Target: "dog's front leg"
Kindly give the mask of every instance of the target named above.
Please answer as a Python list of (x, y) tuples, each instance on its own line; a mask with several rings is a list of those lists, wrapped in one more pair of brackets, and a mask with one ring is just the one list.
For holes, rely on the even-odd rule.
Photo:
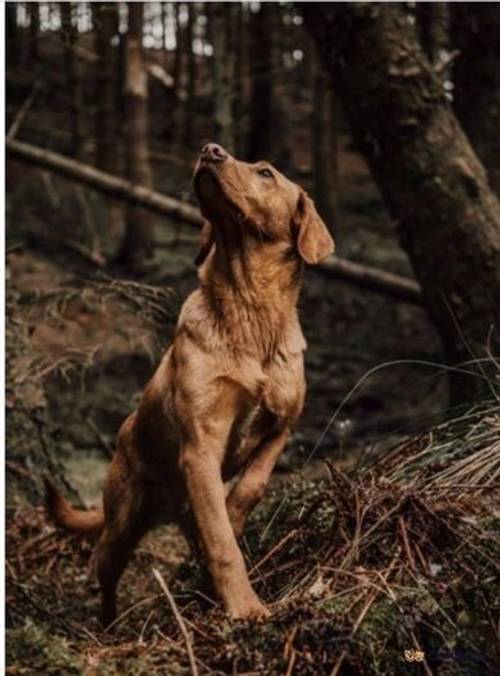
[(207, 555), (209, 569), (212, 576), (216, 592), (221, 598), (228, 614), (234, 618), (262, 618), (268, 616), (269, 612), (258, 598), (250, 584), (243, 557), (236, 540), (227, 511), (219, 457), (219, 439), (205, 437), (202, 444), (186, 443), (181, 450), (180, 459), (180, 466), (184, 476), (192, 508), (203, 544)]
[(239, 479), (232, 488), (226, 500), (226, 505), (235, 536), (239, 539), (243, 533), (246, 522), (251, 512), (260, 500), (264, 493), (275, 465), (285, 446), (291, 431), (287, 428), (274, 434), (269, 438), (262, 442), (255, 452), (250, 462)]

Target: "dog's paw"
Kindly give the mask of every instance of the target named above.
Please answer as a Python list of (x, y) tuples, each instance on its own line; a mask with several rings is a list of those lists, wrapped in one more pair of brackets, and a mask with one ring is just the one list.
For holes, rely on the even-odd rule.
[(264, 621), (272, 615), (270, 611), (256, 596), (253, 600), (235, 604), (228, 608), (228, 614), (233, 619), (244, 619), (256, 621)]

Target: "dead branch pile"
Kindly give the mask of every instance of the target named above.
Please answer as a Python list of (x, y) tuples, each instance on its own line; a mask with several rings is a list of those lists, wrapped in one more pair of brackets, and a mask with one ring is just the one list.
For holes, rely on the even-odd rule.
[(254, 521), (244, 543), (253, 582), (274, 613), (267, 624), (230, 623), (200, 592), (200, 571), (192, 564), (185, 564), (169, 586), (182, 619), (183, 632), (151, 570), (161, 570), (166, 580), (170, 546), (141, 547), (122, 588), (123, 613), (112, 636), (101, 632), (94, 618), (98, 601), (84, 580), (89, 548), (45, 525), (41, 511), (26, 507), (13, 513), (8, 530), (8, 590), (9, 664), (27, 664), (23, 651), (29, 645), (30, 665), (42, 669), (64, 668), (69, 673), (170, 673), (193, 673), (193, 663), (200, 673), (325, 674), (403, 674), (407, 661), (419, 661), (423, 673), (453, 673), (457, 665), (471, 673), (492, 674), (498, 655), (500, 531), (498, 461), (500, 411), (491, 402), (434, 429), (426, 438), (418, 437), (398, 446), (376, 465), (350, 476), (331, 467), (329, 481), (301, 482), (275, 492)]

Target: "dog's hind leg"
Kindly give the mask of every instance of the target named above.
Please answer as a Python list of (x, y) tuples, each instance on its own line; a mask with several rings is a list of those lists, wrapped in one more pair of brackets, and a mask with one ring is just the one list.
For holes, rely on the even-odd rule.
[(119, 580), (134, 550), (145, 531), (134, 524), (120, 531), (112, 528), (105, 528), (97, 545), (96, 556), (97, 572), (101, 594), (101, 611), (100, 618), (104, 629), (116, 619), (117, 608), (116, 603), (116, 592)]
[(103, 496), (105, 519), (105, 526), (96, 547), (95, 560), (101, 593), (101, 622), (105, 628), (116, 618), (116, 589), (121, 576), (137, 544), (150, 527), (151, 523), (148, 517), (145, 503), (144, 488), (140, 481), (134, 480), (117, 459), (113, 465), (107, 479)]

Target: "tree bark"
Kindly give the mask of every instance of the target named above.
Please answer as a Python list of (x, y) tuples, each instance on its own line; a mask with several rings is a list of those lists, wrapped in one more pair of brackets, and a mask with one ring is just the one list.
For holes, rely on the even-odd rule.
[[(113, 37), (118, 35), (118, 13), (116, 3), (108, 2), (96, 2), (91, 5), (94, 16), (94, 25), (96, 44), (96, 51), (98, 56), (96, 90), (97, 111), (95, 120), (96, 150), (96, 164), (98, 168), (106, 172), (116, 175), (120, 174), (120, 165), (119, 140), (117, 130), (117, 82), (119, 78), (117, 63), (117, 55), (118, 51), (112, 44)], [(122, 223), (122, 211), (119, 205), (110, 200), (107, 211), (107, 230), (112, 237), (120, 232)]]
[(459, 51), (459, 55), (455, 62), (454, 73), (454, 107), (457, 115), (475, 150), (486, 168), (492, 189), (500, 196), (500, 5), (496, 3), (450, 3), (453, 44)]
[(174, 88), (176, 98), (179, 99), (183, 76), (184, 49), (185, 47), (184, 42), (184, 31), (180, 23), (180, 7), (181, 3), (177, 2), (175, 4), (174, 16), (176, 44), (175, 49), (173, 72)]
[(233, 92), (232, 118), (233, 124), (234, 151), (239, 155), (244, 154), (245, 150), (244, 144), (245, 136), (243, 125), (244, 107), (244, 69), (245, 55), (244, 51), (245, 37), (244, 4), (238, 3), (235, 8), (233, 14), (233, 26), (231, 32), (232, 37), (231, 44), (231, 49), (234, 55)]
[[(128, 2), (128, 30), (125, 43), (125, 73), (124, 94), (126, 118), (125, 123), (126, 163), (126, 174), (130, 182), (150, 188), (152, 184), (152, 175), (150, 166), (148, 144), (148, 77), (144, 62), (142, 45), (143, 31), (143, 2)], [(129, 206), (126, 216), (126, 233), (117, 261), (128, 264), (135, 264), (153, 257), (153, 221), (149, 213), (135, 206)]]
[[(415, 30), (400, 4), (356, 3), (316, 4), (301, 3), (304, 18), (315, 39), (334, 86), (350, 121), (354, 137), (366, 158), (392, 217), (398, 222), (401, 242), (409, 256), (422, 287), (429, 311), (441, 335), (449, 362), (454, 364), (487, 356), (490, 348), (497, 357), (500, 353), (499, 310), (500, 306), (500, 206), (487, 181), (485, 172), (452, 113), (441, 83), (432, 70), (419, 45)], [(477, 378), (465, 381), (454, 378), (451, 383), (452, 401), (465, 400), (477, 393), (476, 384), (486, 382), (484, 364), (479, 364)]]
[(213, 72), (213, 94), (214, 140), (225, 148), (231, 153), (235, 152), (234, 144), (233, 113), (234, 80), (235, 64), (235, 54), (231, 40), (232, 19), (234, 14), (235, 5), (220, 3), (216, 3), (214, 7), (213, 22), (213, 56), (212, 60)]
[(186, 102), (184, 118), (183, 139), (183, 144), (188, 147), (193, 146), (193, 131), (195, 104), (196, 84), (196, 66), (195, 55), (193, 49), (195, 10), (194, 4), (188, 3), (187, 5), (188, 19), (186, 29), (186, 35), (185, 46), (187, 53), (187, 72), (186, 95)]
[(17, 22), (17, 3), (13, 2), (7, 2), (5, 11), (6, 17), (6, 40), (7, 44), (6, 57), (7, 55), (6, 64), (8, 68), (17, 66), (19, 61), (18, 55), (20, 46), (19, 37), (19, 32)]
[(337, 219), (338, 154), (336, 129), (337, 121), (334, 117), (334, 97), (332, 89), (322, 65), (316, 61), (316, 71), (314, 77), (314, 102), (312, 118), (312, 145), (314, 190), (315, 200), (318, 211), (329, 227), (335, 226)]
[(77, 30), (72, 17), (74, 7), (73, 3), (63, 2), (61, 5), (61, 26), (64, 50), (65, 75), (66, 79), (67, 91), (70, 101), (71, 141), (71, 149), (73, 156), (82, 160), (84, 147), (83, 110), (83, 96), (82, 85), (79, 71), (77, 53), (76, 55), (75, 46), (77, 38)]
[(97, 101), (96, 126), (96, 163), (98, 168), (111, 173), (118, 173), (118, 160), (116, 130), (116, 98), (115, 86), (118, 78), (116, 55), (117, 51), (112, 45), (112, 38), (118, 34), (118, 16), (116, 3), (107, 2), (97, 2), (92, 4), (92, 9), (94, 13), (94, 25), (96, 45), (96, 50), (98, 58), (97, 67), (96, 97)]
[(449, 42), (449, 20), (448, 3), (440, 2), (418, 2), (416, 6), (417, 20), (421, 44), (424, 51), (432, 65), (437, 65), (440, 60), (442, 51), (448, 48)]
[(250, 124), (247, 155), (249, 160), (254, 161), (260, 159), (273, 159), (273, 136), (275, 132), (272, 128), (273, 72), (273, 66), (272, 3), (261, 3), (258, 12), (251, 14), (250, 20), (251, 40), (250, 50), (252, 67), (250, 102)]
[(40, 28), (39, 9), (39, 2), (30, 2), (26, 4), (29, 17), (28, 45), (27, 54), (27, 61), (30, 66), (35, 66), (39, 56), (38, 41)]

